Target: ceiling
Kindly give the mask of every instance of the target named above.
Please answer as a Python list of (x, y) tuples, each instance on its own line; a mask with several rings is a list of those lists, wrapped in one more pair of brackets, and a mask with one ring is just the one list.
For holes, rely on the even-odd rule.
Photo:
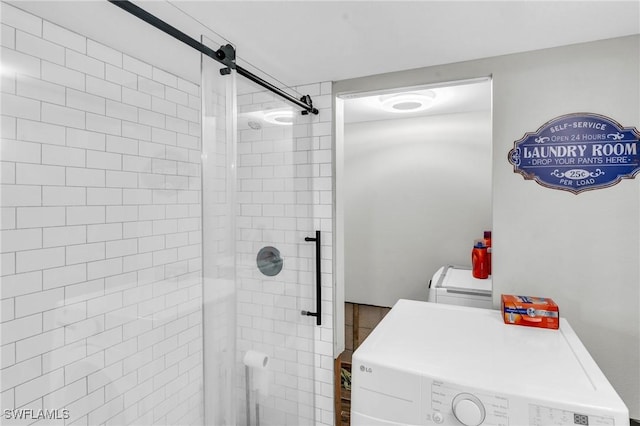
[[(232, 41), (237, 49), (240, 65), (250, 63), (287, 86), (324, 81), (334, 81), (382, 73), (461, 61), (640, 33), (640, 1), (342, 1), (138, 1), (134, 3), (198, 40), (202, 33), (226, 43), (217, 33)], [(195, 82), (199, 82), (199, 53), (103, 0), (91, 1), (8, 1), (18, 7)]]
[[(429, 86), (406, 88), (400, 88), (390, 91), (371, 93), (364, 93), (341, 96), (344, 101), (344, 120), (345, 124), (384, 120), (401, 119), (468, 112), (491, 111), (491, 79), (477, 79), (434, 86)], [(422, 95), (426, 93), (433, 97), (433, 103), (424, 110), (415, 110), (384, 108), (383, 102), (397, 96), (407, 95), (407, 99), (401, 99), (400, 103), (406, 101), (411, 104), (411, 98), (415, 95)]]

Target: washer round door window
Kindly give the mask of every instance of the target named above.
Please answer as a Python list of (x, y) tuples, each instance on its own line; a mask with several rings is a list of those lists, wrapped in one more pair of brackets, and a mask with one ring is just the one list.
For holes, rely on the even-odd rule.
[(258, 269), (265, 275), (268, 276), (274, 276), (278, 274), (282, 269), (283, 265), (283, 260), (278, 249), (270, 246), (266, 246), (259, 250), (256, 261)]

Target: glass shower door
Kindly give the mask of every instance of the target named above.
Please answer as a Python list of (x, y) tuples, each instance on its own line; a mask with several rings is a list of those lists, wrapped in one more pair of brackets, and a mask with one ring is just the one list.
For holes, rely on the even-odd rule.
[[(265, 367), (248, 366), (240, 373), (249, 374), (249, 380), (244, 380), (245, 389), (244, 398), (249, 397), (249, 404), (245, 406), (244, 413), (254, 420), (244, 424), (295, 425), (314, 424), (314, 365), (316, 361), (314, 339), (316, 318), (304, 315), (301, 311), (316, 312), (315, 272), (316, 242), (307, 240), (315, 237), (315, 229), (319, 229), (314, 222), (310, 154), (312, 139), (309, 117), (301, 115), (299, 109), (286, 104), (274, 95), (240, 77), (238, 81), (237, 256), (238, 314), (238, 353), (241, 361), (247, 352), (266, 354), (269, 359)], [(258, 253), (265, 247), (272, 247), (278, 250), (282, 268), (278, 275), (266, 275), (257, 268)], [(249, 382), (250, 393), (245, 391)]]
[(310, 118), (257, 85), (234, 74), (220, 76), (221, 66), (208, 58), (203, 58), (203, 206), (205, 381), (205, 412), (207, 424), (269, 425), (315, 425), (315, 371), (320, 358), (315, 352), (315, 341), (320, 332), (315, 317), (303, 315), (302, 311), (316, 312), (316, 244), (308, 238), (315, 238), (320, 224), (314, 217), (314, 195), (311, 182), (316, 165), (312, 164), (313, 137)]
[[(202, 207), (203, 293), (204, 413), (206, 425), (237, 425), (235, 405), (237, 297), (236, 280), (236, 198), (236, 78), (235, 73), (223, 76), (219, 73), (221, 65), (212, 59), (203, 55), (201, 59), (202, 125)], [(216, 47), (224, 44), (204, 37), (202, 41), (207, 46)]]

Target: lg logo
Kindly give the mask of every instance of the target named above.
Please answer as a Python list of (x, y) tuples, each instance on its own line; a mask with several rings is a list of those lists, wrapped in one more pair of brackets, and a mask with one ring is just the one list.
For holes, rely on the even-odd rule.
[(371, 373), (372, 372), (372, 368), (367, 367), (363, 365), (360, 366), (360, 371), (368, 373)]

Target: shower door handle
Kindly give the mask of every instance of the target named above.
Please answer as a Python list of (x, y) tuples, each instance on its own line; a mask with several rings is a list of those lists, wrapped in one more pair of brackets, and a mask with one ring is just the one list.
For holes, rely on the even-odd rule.
[(318, 229), (315, 233), (315, 237), (305, 237), (305, 241), (310, 242), (315, 242), (316, 250), (316, 312), (302, 311), (301, 314), (303, 315), (316, 317), (316, 324), (321, 326), (321, 237), (320, 232)]

